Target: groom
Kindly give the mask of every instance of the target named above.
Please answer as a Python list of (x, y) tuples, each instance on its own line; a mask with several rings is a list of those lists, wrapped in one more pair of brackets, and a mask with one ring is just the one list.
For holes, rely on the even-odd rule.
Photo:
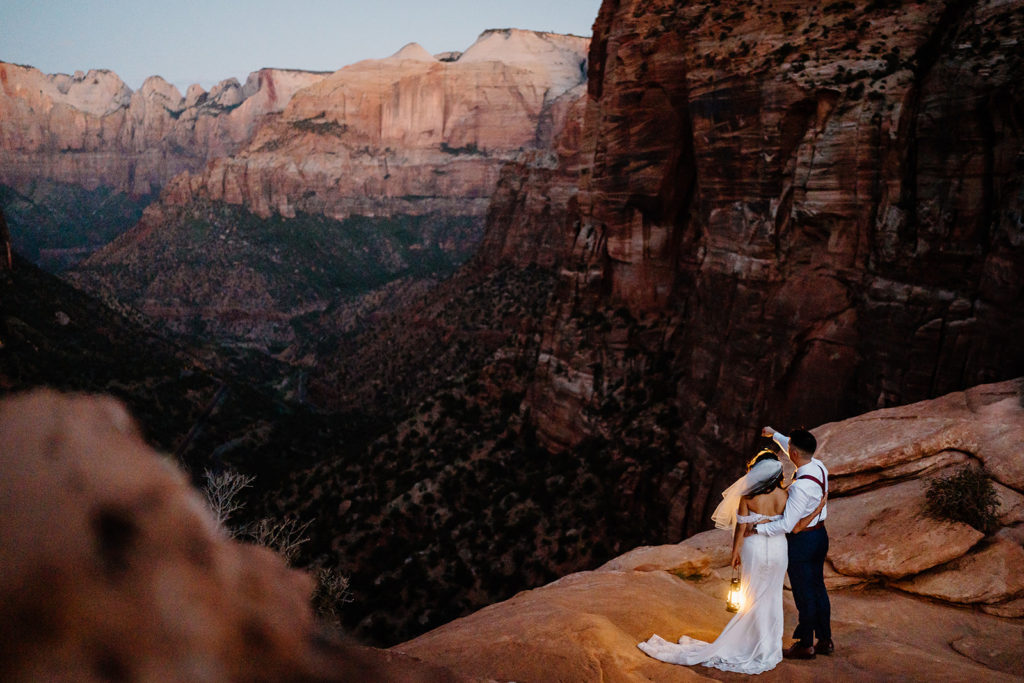
[(786, 658), (801, 659), (813, 659), (816, 654), (831, 655), (834, 650), (830, 625), (830, 603), (824, 583), (823, 566), (830, 545), (824, 524), (827, 514), (827, 504), (807, 528), (798, 533), (790, 533), (799, 520), (813, 511), (828, 491), (828, 472), (823, 463), (813, 456), (817, 446), (815, 437), (807, 430), (796, 430), (788, 437), (766, 426), (762, 432), (762, 436), (774, 438), (797, 468), (792, 484), (788, 488), (788, 498), (782, 519), (748, 528), (747, 535), (754, 533), (770, 536), (787, 533), (789, 563), (788, 572), (799, 619), (794, 635), (798, 642), (783, 653)]

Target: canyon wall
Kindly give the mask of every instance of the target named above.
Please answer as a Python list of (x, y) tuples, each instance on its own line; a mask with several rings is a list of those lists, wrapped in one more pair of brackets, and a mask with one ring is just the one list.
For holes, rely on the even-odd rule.
[[(760, 424), (816, 424), (874, 408), (905, 403), (1024, 372), (1024, 186), (1022, 58), (1018, 43), (1024, 23), (1024, 2), (838, 2), (819, 7), (779, 0), (765, 4), (611, 0), (602, 5), (591, 46), (587, 112), (581, 151), (588, 158), (565, 239), (569, 245), (556, 307), (549, 315), (538, 375), (526, 401), (544, 444), (559, 451), (592, 439), (615, 443), (629, 467), (657, 473), (655, 499), (665, 506), (669, 538), (702, 528), (715, 494), (751, 451)], [(624, 495), (641, 496), (644, 477), (636, 476)]]
[(296, 96), (273, 123), (261, 128), (249, 146), (232, 156), (218, 159), (200, 172), (178, 178), (164, 197), (166, 202), (178, 205), (199, 198), (236, 204), (264, 218), (275, 212), (288, 218), (303, 212), (343, 219), (355, 214), (369, 216), (438, 213), (483, 215), (503, 164), (524, 151), (548, 146), (541, 124), (546, 108), (560, 96), (585, 81), (587, 38), (519, 30), (485, 31), (471, 47), (456, 57), (435, 58), (414, 42), (387, 59), (362, 61), (344, 68)]
[(102, 70), (48, 76), (31, 67), (0, 62), (0, 204), (9, 216), (15, 248), (27, 258), (53, 272), (70, 267), (137, 223), (144, 209), (173, 176), (185, 171), (200, 169), (209, 159), (232, 153), (247, 143), (266, 116), (279, 112), (297, 90), (322, 78), (327, 74), (266, 68), (250, 74), (243, 86), (231, 77), (207, 91), (193, 84), (184, 95), (158, 76), (149, 77), (138, 91), (132, 92), (114, 73)]
[(157, 76), (149, 77), (135, 93), (114, 73), (106, 70), (48, 75), (28, 66), (0, 62), (0, 148), (5, 156), (0, 172), (0, 183), (22, 189), (39, 180), (49, 180), (94, 189), (102, 186), (133, 195), (148, 195), (164, 186), (175, 174), (200, 168), (209, 159), (230, 154), (246, 144), (265, 115), (281, 111), (296, 91), (324, 78), (327, 74), (267, 68), (251, 73), (243, 86), (234, 77), (221, 82), (208, 92), (193, 84), (183, 97), (176, 87)]
[[(444, 277), (472, 255), (481, 238), (486, 211), (505, 165), (514, 161), (524, 173), (544, 173), (561, 165), (555, 142), (578, 114), (586, 75), (587, 38), (510, 29), (487, 31), (464, 53), (436, 58), (414, 43), (388, 58), (364, 61), (345, 67), (296, 94), (278, 117), (266, 120), (246, 147), (235, 154), (211, 160), (201, 171), (183, 173), (170, 182), (156, 202), (146, 208), (137, 226), (80, 265), (71, 276), (78, 285), (133, 306), (177, 331), (275, 350), (334, 332), (330, 330), (309, 331), (309, 320), (337, 302), (374, 291), (396, 279)], [(350, 321), (333, 317), (331, 325), (348, 326)], [(567, 193), (554, 200), (566, 204)]]

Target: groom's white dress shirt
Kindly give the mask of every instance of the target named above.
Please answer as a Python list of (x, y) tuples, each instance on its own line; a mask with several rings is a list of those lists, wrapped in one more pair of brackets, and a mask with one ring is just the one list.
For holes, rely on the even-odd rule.
[[(798, 478), (806, 474), (822, 481), (828, 489), (828, 471), (820, 460), (812, 457), (811, 461), (796, 470), (793, 481), (788, 488), (788, 499), (781, 519), (756, 526), (757, 532), (762, 535), (771, 536), (790, 532), (801, 519), (813, 511), (822, 499), (822, 489), (816, 481)], [(811, 526), (827, 518), (827, 503), (821, 512), (809, 522)], [(788, 438), (785, 444), (780, 443), (785, 449), (788, 445)]]

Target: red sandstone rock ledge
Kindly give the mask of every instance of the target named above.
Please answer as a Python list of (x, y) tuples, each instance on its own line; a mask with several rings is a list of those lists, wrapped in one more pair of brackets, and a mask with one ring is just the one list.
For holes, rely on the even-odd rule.
[[(761, 680), (1011, 680), (1024, 674), (1024, 654), (1020, 647), (1024, 609), (1024, 582), (1018, 569), (1024, 565), (1024, 451), (1024, 379), (978, 387), (921, 403), (875, 412), (817, 428), (820, 453), (833, 471), (829, 521), (831, 544), (827, 577), (832, 597), (837, 655), (808, 662), (785, 661)], [(670, 638), (686, 635), (711, 641), (728, 621), (724, 600), (729, 549), (729, 532), (713, 529), (674, 545), (638, 548), (591, 572), (581, 572), (492, 606), (393, 648), (472, 676), (523, 681), (679, 681), (706, 678), (737, 681), (742, 677), (700, 667), (678, 667), (650, 659), (634, 646), (654, 633)], [(962, 523), (938, 521), (923, 514), (926, 481), (970, 461), (982, 465), (994, 481), (1001, 500), (999, 531), (986, 535)], [(787, 632), (795, 625), (795, 609), (788, 590), (785, 596)]]

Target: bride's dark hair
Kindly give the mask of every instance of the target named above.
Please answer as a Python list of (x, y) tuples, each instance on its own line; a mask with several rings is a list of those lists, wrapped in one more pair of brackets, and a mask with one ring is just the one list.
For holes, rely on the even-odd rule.
[[(768, 493), (778, 488), (782, 481), (784, 472), (780, 469), (777, 475), (765, 481), (745, 495), (751, 497)], [(779, 461), (778, 455), (772, 450), (766, 448), (759, 451), (747, 464), (747, 472), (758, 463), (765, 460), (770, 460)]]

